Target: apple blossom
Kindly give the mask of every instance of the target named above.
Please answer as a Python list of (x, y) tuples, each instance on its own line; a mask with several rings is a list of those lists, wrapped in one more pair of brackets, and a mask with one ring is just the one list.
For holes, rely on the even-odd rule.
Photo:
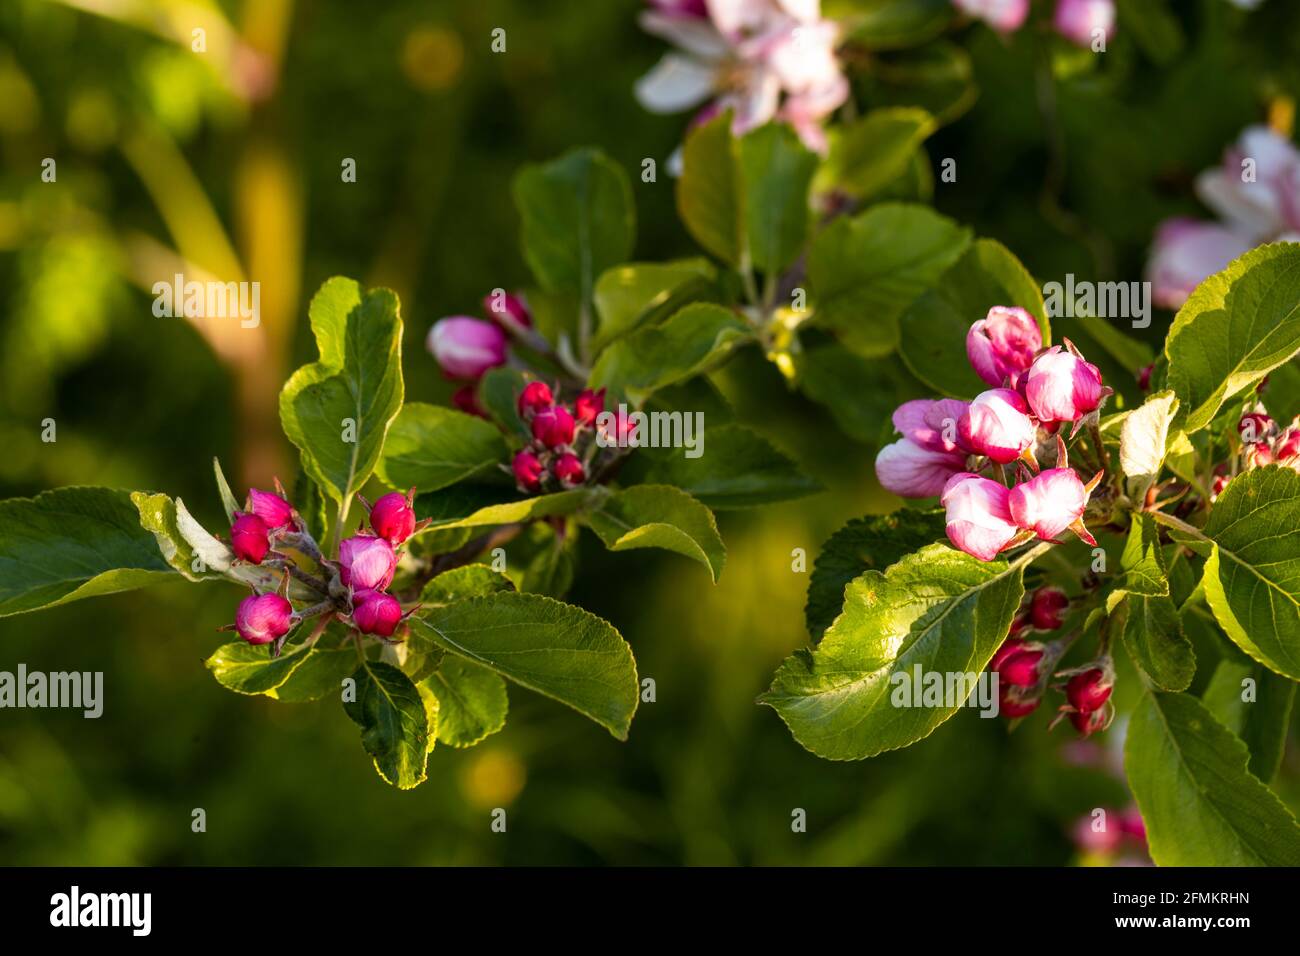
[(965, 453), (950, 453), (929, 450), (906, 439), (902, 439), (880, 449), (875, 461), (876, 475), (882, 487), (894, 494), (908, 498), (932, 497), (940, 494), (951, 477), (965, 470), (966, 457)]
[(604, 410), (605, 387), (595, 391), (588, 389), (580, 393), (574, 401), (574, 412), (577, 423), (588, 428), (593, 425), (598, 415)]
[(392, 545), (384, 538), (366, 534), (358, 534), (342, 541), (339, 546), (340, 579), (342, 583), (358, 590), (387, 588), (392, 580), (396, 565), (396, 555)]
[(898, 407), (893, 414), (892, 421), (895, 428), (905, 439), (920, 447), (933, 452), (960, 453), (965, 454), (973, 449), (961, 440), (959, 424), (968, 407), (966, 402), (953, 399), (919, 399), (906, 402)]
[(377, 536), (386, 540), (395, 547), (405, 541), (415, 530), (416, 518), (412, 503), (413, 493), (392, 492), (384, 495), (376, 500), (370, 511), (369, 520), (372, 528)]
[(385, 637), (391, 636), (402, 617), (401, 604), (392, 596), (377, 590), (365, 589), (353, 593), (353, 601), (352, 621), (360, 632)]
[(263, 521), (269, 530), (278, 530), (284, 528), (295, 522), (295, 512), (292, 504), (279, 495), (252, 488), (249, 493), (249, 510)]
[(1033, 446), (1038, 428), (1028, 416), (1028, 406), (1023, 398), (1014, 390), (998, 388), (983, 392), (973, 400), (959, 421), (959, 433), (965, 446), (999, 464), (1007, 464), (1019, 458)]
[(946, 533), (953, 545), (963, 551), (985, 561), (991, 560), (1016, 537), (1019, 530), (1012, 520), (1008, 505), (1009, 490), (999, 483), (972, 473), (964, 472), (951, 476), (942, 491), (941, 504), (946, 508)]
[(995, 30), (1002, 33), (1010, 33), (1019, 29), (1023, 24), (1029, 12), (1030, 0), (953, 0), (953, 5), (963, 12), (984, 21)]
[(545, 470), (539, 458), (531, 452), (525, 450), (517, 453), (512, 462), (512, 472), (521, 491), (530, 492), (537, 492), (541, 486), (541, 480)]
[(538, 410), (531, 422), (532, 436), (548, 448), (555, 448), (572, 443), (575, 432), (575, 422), (567, 408), (561, 405), (556, 405)]
[(496, 324), (466, 316), (451, 316), (439, 320), (431, 328), (426, 341), (427, 347), (447, 376), (456, 379), (479, 379), (488, 369), (505, 364), (506, 358), (506, 336)]
[(1114, 0), (1058, 0), (1053, 19), (1054, 28), (1068, 40), (1079, 46), (1090, 47), (1098, 36), (1107, 42), (1111, 39), (1115, 32), (1116, 10)]
[(985, 318), (972, 323), (966, 338), (967, 356), (977, 374), (990, 385), (998, 387), (1027, 370), (1033, 362), (1035, 355), (1043, 346), (1041, 330), (1032, 315), (1023, 308), (996, 306), (989, 310)]
[(1025, 381), (1025, 396), (1034, 415), (1044, 424), (1056, 421), (1074, 422), (1098, 408), (1103, 398), (1109, 393), (1103, 386), (1100, 372), (1096, 366), (1084, 360), (1072, 349), (1054, 346), (1039, 356), (1028, 371)]
[(1069, 703), (1075, 710), (1087, 713), (1097, 710), (1103, 706), (1110, 697), (1114, 680), (1113, 670), (1109, 671), (1107, 666), (1095, 666), (1070, 676), (1066, 686), (1066, 696)]
[(575, 455), (571, 453), (564, 453), (556, 458), (552, 466), (552, 472), (564, 488), (571, 488), (581, 484), (585, 479), (585, 472), (581, 460)]
[(1040, 664), (1046, 651), (1041, 644), (1022, 642), (1023, 646), (1017, 648), (1003, 657), (996, 669), (1001, 681), (1019, 687), (1034, 687), (1040, 681)]
[(270, 643), (287, 634), (293, 625), (293, 610), (289, 601), (276, 592), (259, 595), (252, 595), (243, 599), (238, 606), (235, 617), (235, 629), (241, 638), (253, 645)]
[(264, 520), (254, 513), (236, 512), (231, 529), (231, 547), (238, 559), (259, 565), (270, 550), (269, 530)]
[(1091, 489), (1100, 478), (1100, 472), (1089, 486), (1083, 483), (1071, 468), (1055, 468), (1042, 471), (1036, 476), (1015, 486), (1008, 494), (1008, 506), (1011, 517), (1019, 528), (1033, 531), (1041, 540), (1054, 541), (1067, 529), (1073, 530), (1084, 541), (1095, 546), (1095, 541), (1082, 522), (1082, 516), (1090, 496)]
[(507, 331), (522, 332), (532, 328), (533, 323), (531, 313), (521, 296), (508, 293), (494, 293), (487, 294), (483, 301), (484, 312)]
[(1035, 629), (1044, 631), (1060, 629), (1063, 622), (1062, 613), (1069, 607), (1070, 601), (1066, 594), (1057, 587), (1043, 587), (1036, 590), (1031, 597), (1029, 612), (1029, 621)]
[(522, 389), (517, 401), (517, 407), (521, 417), (526, 421), (530, 421), (537, 412), (551, 407), (554, 402), (552, 390), (546, 383), (539, 381), (531, 381)]

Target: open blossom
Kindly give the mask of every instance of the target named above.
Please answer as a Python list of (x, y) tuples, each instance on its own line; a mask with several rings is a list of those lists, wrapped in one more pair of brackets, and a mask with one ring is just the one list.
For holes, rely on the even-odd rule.
[(342, 583), (358, 590), (387, 588), (392, 580), (396, 565), (396, 554), (391, 544), (384, 538), (363, 534), (358, 534), (341, 542), (339, 548), (340, 576)]
[(960, 452), (933, 451), (904, 438), (882, 448), (875, 459), (876, 475), (882, 487), (894, 494), (908, 498), (932, 497), (940, 494), (951, 477), (965, 469), (966, 455)]
[(981, 19), (994, 29), (1003, 33), (1014, 32), (1022, 26), (1029, 12), (1030, 0), (953, 0), (954, 6), (968, 15)]
[(1038, 428), (1028, 415), (1028, 406), (1019, 393), (1009, 389), (999, 388), (983, 392), (973, 400), (959, 422), (959, 431), (966, 446), (1000, 464), (1007, 464), (1019, 458), (1034, 442)]
[(959, 452), (964, 454), (972, 449), (961, 441), (960, 422), (968, 407), (967, 403), (954, 399), (918, 399), (906, 402), (897, 408), (892, 417), (892, 423), (903, 438), (929, 451), (950, 453)]
[(1008, 500), (1010, 514), (1017, 527), (1034, 531), (1041, 540), (1053, 541), (1067, 529), (1072, 529), (1089, 544), (1096, 544), (1081, 520), (1091, 492), (1071, 468), (1055, 468), (1042, 471), (1036, 476), (1010, 490)]
[(1217, 223), (1180, 217), (1167, 220), (1157, 228), (1145, 276), (1152, 284), (1154, 302), (1162, 307), (1177, 309), (1203, 279), (1224, 269), (1232, 260), (1263, 242), (1300, 239), (1300, 153), (1289, 140), (1264, 126), (1247, 127), (1237, 142), (1226, 151), (1221, 165), (1200, 173), (1195, 184), (1198, 197), (1219, 216)]
[(1090, 47), (1098, 36), (1109, 42), (1115, 31), (1116, 11), (1114, 0), (1058, 0), (1053, 19), (1054, 28), (1064, 37), (1079, 46)]
[(489, 369), (505, 364), (506, 358), (506, 335), (496, 324), (466, 316), (452, 316), (441, 319), (432, 326), (427, 338), (426, 345), (446, 375), (456, 379), (478, 379)]
[(1031, 367), (1036, 354), (1043, 346), (1041, 331), (1035, 319), (1024, 308), (996, 306), (989, 310), (985, 318), (974, 322), (967, 334), (966, 347), (968, 358), (977, 374), (992, 387), (1002, 386), (1007, 379), (1014, 379)]
[(292, 607), (287, 599), (276, 593), (259, 594), (243, 598), (235, 612), (235, 631), (248, 643), (258, 645), (272, 642), (288, 633), (293, 624)]
[(639, 18), (643, 28), (677, 47), (636, 83), (636, 96), (644, 108), (657, 113), (676, 113), (708, 104), (708, 114), (731, 110), (733, 132), (739, 136), (776, 118), (790, 124), (809, 148), (824, 153), (827, 146), (822, 121), (848, 98), (849, 89), (834, 50), (840, 34), (836, 22), (821, 17), (820, 0), (707, 0), (703, 17), (697, 4), (655, 2)]
[(1012, 519), (1008, 504), (1009, 490), (999, 483), (972, 473), (962, 472), (951, 477), (943, 490), (941, 502), (946, 511), (946, 529), (948, 537), (955, 547), (985, 561), (992, 560), (1020, 531)]
[(1026, 377), (1025, 394), (1033, 414), (1043, 423), (1057, 421), (1074, 422), (1096, 409), (1105, 395), (1100, 371), (1073, 352), (1058, 346), (1054, 346), (1035, 360)]

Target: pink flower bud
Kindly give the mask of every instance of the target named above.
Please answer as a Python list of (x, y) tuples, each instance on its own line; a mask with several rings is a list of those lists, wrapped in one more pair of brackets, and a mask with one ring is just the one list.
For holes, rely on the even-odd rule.
[(391, 636), (402, 617), (401, 605), (394, 597), (376, 590), (365, 589), (355, 592), (352, 597), (353, 607), (352, 619), (357, 629), (363, 633), (387, 637)]
[(292, 505), (279, 495), (254, 489), (250, 489), (249, 495), (251, 511), (264, 522), (267, 528), (277, 530), (286, 527), (294, 522), (294, 510)]
[(954, 6), (971, 16), (984, 20), (993, 29), (1002, 33), (1009, 33), (1018, 30), (1025, 20), (1029, 12), (1030, 0), (953, 0)]
[(479, 402), (475, 385), (464, 385), (456, 390), (451, 397), (452, 404), (463, 413), (486, 419), (488, 415)]
[(1005, 661), (1014, 654), (1026, 647), (1026, 641), (1020, 638), (1010, 637), (1003, 642), (990, 661), (987, 669), (991, 672), (998, 672)]
[(923, 498), (941, 494), (948, 480), (965, 469), (966, 454), (931, 451), (903, 438), (880, 449), (875, 461), (876, 475), (882, 487), (894, 494), (908, 498)]
[(268, 528), (263, 519), (253, 513), (236, 512), (231, 529), (231, 547), (238, 559), (259, 565), (270, 549)]
[(519, 296), (504, 292), (498, 293), (494, 292), (486, 296), (482, 302), (486, 314), (501, 325), (508, 331), (523, 331), (531, 328), (533, 324), (531, 313), (523, 299)]
[(1085, 738), (1098, 731), (1104, 729), (1109, 722), (1109, 714), (1104, 707), (1090, 712), (1078, 711), (1073, 711), (1068, 714), (1069, 720), (1079, 734)]
[(1145, 392), (1150, 390), (1151, 378), (1154, 371), (1154, 364), (1148, 364), (1139, 371), (1137, 378), (1137, 383), (1140, 390)]
[(575, 423), (573, 417), (567, 408), (562, 405), (556, 405), (538, 411), (532, 420), (531, 427), (533, 437), (549, 448), (554, 448), (572, 443), (575, 431)]
[(1231, 480), (1231, 476), (1224, 474), (1214, 476), (1213, 480), (1210, 499), (1212, 503), (1221, 495), (1228, 485)]
[(1112, 694), (1113, 678), (1101, 667), (1094, 667), (1070, 677), (1066, 686), (1066, 696), (1069, 704), (1077, 710), (1087, 713), (1097, 710), (1103, 706)]
[(1269, 415), (1260, 413), (1248, 413), (1243, 415), (1238, 424), (1239, 435), (1243, 443), (1250, 444), (1264, 442), (1271, 438), (1275, 430), (1275, 422)]
[(1116, 12), (1114, 0), (1059, 0), (1054, 14), (1053, 23), (1058, 32), (1073, 43), (1082, 47), (1091, 47), (1096, 37), (1109, 41), (1115, 33)]
[(1146, 843), (1146, 829), (1144, 821), (1137, 807), (1131, 806), (1122, 812), (1119, 822), (1119, 828), (1122, 833), (1134, 840), (1142, 843)]
[(369, 519), (372, 528), (377, 536), (388, 541), (394, 547), (405, 541), (414, 531), (416, 519), (410, 496), (397, 492), (382, 495), (371, 508)]
[(1044, 424), (1055, 421), (1074, 422), (1096, 409), (1103, 398), (1102, 378), (1099, 369), (1061, 346), (1054, 346), (1035, 360), (1027, 375), (1025, 393), (1030, 408), (1035, 416)]
[(551, 407), (554, 401), (552, 390), (546, 383), (539, 381), (531, 381), (525, 385), (521, 391), (517, 401), (517, 407), (521, 417), (526, 421), (531, 421), (537, 412)]
[(1006, 464), (1018, 459), (1034, 442), (1038, 429), (1028, 416), (1028, 406), (1018, 393), (1010, 389), (1000, 388), (982, 392), (971, 403), (959, 422), (959, 431), (966, 446), (1000, 464)]
[(288, 633), (293, 624), (291, 603), (276, 592), (259, 595), (252, 595), (243, 599), (238, 606), (235, 617), (235, 628), (239, 636), (251, 644), (259, 645), (272, 642)]
[(432, 326), (426, 341), (427, 347), (448, 377), (458, 379), (478, 379), (489, 369), (504, 364), (506, 359), (506, 337), (500, 328), (492, 323), (464, 316), (454, 316), (441, 319)]
[(1000, 387), (1010, 377), (1028, 369), (1034, 361), (1034, 355), (1043, 345), (1041, 332), (1035, 318), (1023, 308), (994, 306), (984, 318), (973, 323), (967, 335), (966, 344), (968, 358), (977, 374), (991, 386)]
[(559, 456), (552, 465), (552, 472), (564, 487), (569, 488), (582, 484), (585, 479), (585, 472), (581, 460), (575, 455), (568, 452)]
[(512, 471), (520, 490), (527, 492), (535, 492), (540, 489), (542, 476), (545, 470), (539, 458), (531, 452), (524, 450), (516, 454), (512, 463)]
[(605, 387), (595, 391), (588, 389), (580, 393), (574, 403), (575, 417), (578, 423), (583, 426), (588, 427), (593, 425), (598, 415), (604, 410)]
[(339, 552), (340, 576), (342, 583), (358, 590), (387, 588), (392, 580), (396, 564), (396, 555), (392, 545), (385, 538), (364, 534), (357, 534), (340, 543)]
[(1073, 470), (1068, 468), (1057, 468), (1043, 471), (1031, 479), (1018, 485), (1010, 491), (1008, 501), (1011, 517), (1020, 528), (1034, 531), (1042, 540), (1053, 541), (1068, 528), (1072, 528), (1082, 537), (1088, 533), (1082, 530), (1081, 518), (1089, 498), (1089, 491)]
[(968, 472), (961, 472), (949, 479), (942, 492), (941, 503), (946, 508), (946, 532), (953, 545), (963, 551), (985, 561), (993, 560), (1018, 532), (1008, 509), (1008, 489), (999, 483)]
[(1060, 629), (1063, 622), (1063, 613), (1069, 606), (1069, 598), (1062, 590), (1052, 587), (1042, 587), (1035, 591), (1031, 598), (1029, 614), (1030, 620), (1034, 628), (1044, 631)]
[(1022, 690), (1013, 685), (1006, 684), (999, 682), (999, 714), (1009, 719), (1021, 718), (1033, 712), (1039, 705), (1040, 697), (1025, 696)]
[(1035, 686), (1041, 678), (1040, 665), (1044, 655), (1044, 648), (1039, 644), (1031, 642), (1024, 642), (1023, 646), (1016, 649), (1002, 659), (997, 669), (1001, 682), (1018, 687), (1027, 688)]
[(926, 450), (937, 452), (966, 454), (973, 449), (964, 443), (960, 434), (960, 422), (969, 407), (966, 402), (953, 399), (918, 399), (906, 402), (896, 409), (892, 417), (893, 426), (905, 439)]

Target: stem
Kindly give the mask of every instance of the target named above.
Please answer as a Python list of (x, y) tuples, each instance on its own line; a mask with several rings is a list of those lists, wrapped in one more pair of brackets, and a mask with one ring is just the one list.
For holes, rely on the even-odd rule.
[(1186, 534), (1200, 541), (1213, 542), (1201, 530), (1169, 514), (1158, 511), (1150, 512), (1150, 514), (1156, 521)]

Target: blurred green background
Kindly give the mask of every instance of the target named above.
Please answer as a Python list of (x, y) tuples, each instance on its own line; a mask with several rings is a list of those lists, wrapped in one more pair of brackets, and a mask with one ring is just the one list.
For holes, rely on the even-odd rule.
[[(645, 184), (636, 173), (643, 157), (667, 158), (680, 138), (683, 118), (647, 116), (632, 100), (632, 83), (664, 49), (636, 27), (637, 0), (481, 0), (369, 3), (269, 0), (214, 4), (105, 0), (5, 0), (0, 14), (0, 497), (27, 495), (66, 483), (166, 490), (214, 525), (220, 512), (209, 463), (218, 454), (239, 486), (295, 474), (274, 401), (286, 373), (308, 358), (305, 298), (333, 273), (395, 288), (403, 301), (407, 398), (445, 402), (450, 392), (421, 341), (440, 315), (475, 311), (487, 290), (527, 285), (508, 184), (517, 168), (581, 144), (599, 145), (634, 174), (641, 259), (695, 253), (675, 214), (671, 179)], [(357, 729), (334, 704), (286, 705), (223, 691), (202, 667), (237, 599), (234, 588), (177, 584), (0, 621), (0, 669), (104, 671), (106, 703), (98, 721), (67, 711), (0, 711), (0, 864), (1062, 864), (1081, 861), (1068, 830), (1091, 808), (1127, 805), (1117, 766), (1121, 727), (1081, 747), (1039, 713), (1010, 736), (1001, 722), (961, 713), (921, 745), (861, 763), (831, 764), (801, 750), (773, 712), (753, 704), (781, 659), (806, 641), (802, 610), (808, 574), (791, 571), (792, 548), (809, 553), (848, 518), (892, 507), (871, 476), (872, 449), (841, 436), (825, 410), (791, 393), (770, 364), (749, 355), (717, 377), (747, 419), (795, 454), (829, 490), (785, 506), (722, 515), (728, 565), (717, 587), (696, 566), (665, 554), (605, 555), (588, 540), (573, 600), (616, 624), (657, 686), (657, 702), (641, 706), (626, 745), (559, 705), (512, 687), (508, 728), (473, 750), (436, 749), (425, 785), (403, 794), (381, 782), (359, 746)], [(1300, 26), (1291, 0), (1273, 0), (1247, 19), (1221, 0), (1176, 5), (1180, 40), (1171, 56), (1122, 33), (1099, 64), (1056, 63), (1054, 120), (1042, 112), (1041, 47), (1032, 35), (1006, 42), (977, 25), (952, 37), (971, 54), (980, 99), (927, 144), (931, 159), (958, 158), (958, 182), (936, 185), (936, 206), (1010, 246), (1038, 277), (1139, 278), (1155, 222), (1173, 213), (1199, 214), (1190, 183), (1248, 125), (1300, 91)], [(152, 316), (149, 286), (179, 262), (262, 283), (262, 326), (252, 332)], [(1292, 808), (1300, 806), (1300, 763), (1293, 745), (1276, 786)], [(867, 105), (891, 101), (887, 86), (864, 79), (858, 95)], [(1067, 156), (1050, 201), (1044, 201), (1044, 171)], [(506, 834), (489, 829), (492, 808), (508, 809)], [(57, 182), (40, 181), (44, 158), (57, 160)], [(490, 52), (494, 28), (506, 29), (506, 53)], [(192, 809), (206, 810), (207, 832), (191, 832)], [(57, 422), (57, 443), (40, 441), (43, 419)], [(341, 162), (356, 159), (357, 182), (341, 182)], [(1170, 318), (1160, 314), (1147, 335), (1157, 345)], [(794, 809), (807, 811), (807, 833), (791, 832)], [(192, 28), (205, 29), (206, 52), (191, 51)], [(893, 395), (878, 395), (882, 425)]]

